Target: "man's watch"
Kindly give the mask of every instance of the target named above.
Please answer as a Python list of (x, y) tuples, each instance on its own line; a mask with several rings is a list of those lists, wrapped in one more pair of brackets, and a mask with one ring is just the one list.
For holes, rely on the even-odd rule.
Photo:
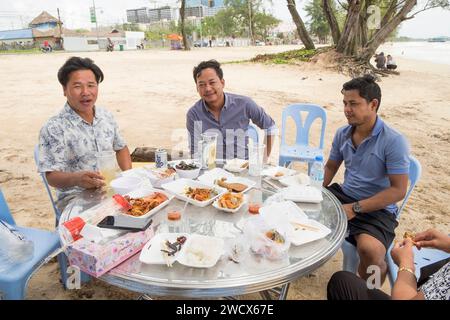
[(362, 209), (360, 204), (358, 200), (357, 202), (353, 203), (352, 208), (352, 209), (356, 215), (360, 214), (362, 213)]

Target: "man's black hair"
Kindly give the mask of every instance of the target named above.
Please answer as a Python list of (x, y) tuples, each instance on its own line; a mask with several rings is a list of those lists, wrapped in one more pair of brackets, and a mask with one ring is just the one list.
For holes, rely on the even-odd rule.
[(89, 58), (71, 57), (64, 64), (58, 71), (58, 79), (61, 84), (65, 87), (68, 83), (70, 74), (75, 71), (82, 70), (90, 70), (94, 73), (97, 84), (103, 81), (104, 77), (103, 73), (99, 67), (94, 63), (94, 61)]
[(223, 71), (220, 66), (219, 62), (215, 60), (209, 60), (207, 61), (203, 61), (195, 67), (194, 66), (193, 73), (193, 77), (195, 82), (195, 84), (198, 77), (199, 77), (201, 73), (204, 69), (211, 68), (215, 70), (217, 75), (218, 75), (219, 79), (223, 80)]
[(381, 102), (381, 90), (379, 86), (375, 81), (374, 77), (370, 75), (363, 75), (365, 76), (355, 78), (343, 84), (343, 88), (342, 88), (341, 92), (351, 90), (358, 90), (360, 96), (366, 100), (369, 104), (374, 98), (378, 100), (377, 112), (380, 106)]

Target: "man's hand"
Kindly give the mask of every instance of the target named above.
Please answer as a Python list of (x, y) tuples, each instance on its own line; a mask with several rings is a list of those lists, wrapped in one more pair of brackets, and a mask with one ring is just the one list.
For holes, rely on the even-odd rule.
[(104, 178), (100, 173), (93, 171), (81, 171), (75, 173), (74, 172), (75, 176), (76, 185), (87, 189), (99, 188), (105, 185)]
[(348, 221), (349, 220), (353, 219), (356, 215), (353, 210), (352, 205), (353, 204), (344, 204), (343, 207), (345, 212), (347, 216)]
[(450, 237), (443, 233), (434, 229), (429, 229), (429, 230), (416, 234), (414, 240), (418, 248), (427, 247), (433, 248), (445, 251), (445, 252), (450, 253)]
[(400, 242), (395, 243), (394, 247), (391, 251), (391, 255), (396, 265), (400, 267), (404, 267), (412, 269), (414, 271), (415, 269), (414, 262), (413, 243), (411, 239), (407, 238)]

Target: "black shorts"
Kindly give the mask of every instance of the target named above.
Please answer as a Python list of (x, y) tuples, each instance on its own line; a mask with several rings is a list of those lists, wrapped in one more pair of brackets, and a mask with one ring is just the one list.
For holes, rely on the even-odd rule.
[[(381, 242), (385, 247), (387, 251), (395, 237), (395, 228), (399, 225), (394, 214), (384, 209), (375, 211), (361, 214), (348, 221), (348, 225), (349, 235), (346, 240), (356, 246), (355, 236), (361, 234), (369, 234)], [(358, 201), (350, 197), (345, 194), (339, 184), (335, 183), (326, 188), (333, 193), (342, 204), (352, 203)]]

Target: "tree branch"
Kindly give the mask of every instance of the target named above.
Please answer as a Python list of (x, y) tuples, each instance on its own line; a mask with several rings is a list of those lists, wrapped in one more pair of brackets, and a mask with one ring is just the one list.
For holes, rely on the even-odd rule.
[(429, 7), (427, 7), (429, 2), (429, 0), (426, 5), (420, 10), (407, 17), (406, 16), (404, 20), (406, 20), (414, 18), (415, 16), (416, 15), (421, 12), (431, 9), (439, 7), (441, 7), (441, 6), (437, 4), (435, 5), (433, 5)]
[(347, 11), (348, 10), (348, 6), (344, 5), (338, 0), (335, 1), (343, 8), (343, 9)]

